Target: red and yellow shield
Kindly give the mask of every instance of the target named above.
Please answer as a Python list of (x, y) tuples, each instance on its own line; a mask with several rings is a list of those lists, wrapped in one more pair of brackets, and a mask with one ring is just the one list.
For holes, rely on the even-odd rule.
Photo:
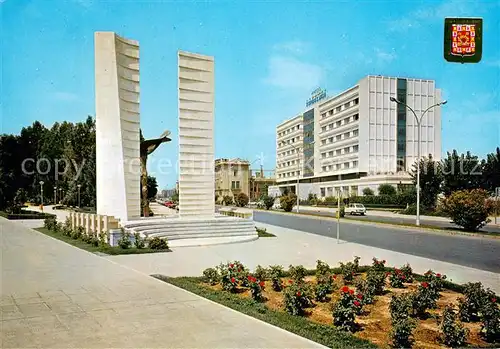
[(475, 39), (476, 29), (476, 24), (468, 24), (464, 25), (458, 24), (453, 24), (451, 29), (451, 34), (452, 44), (451, 53), (452, 55), (467, 56), (474, 55), (476, 51), (476, 43)]

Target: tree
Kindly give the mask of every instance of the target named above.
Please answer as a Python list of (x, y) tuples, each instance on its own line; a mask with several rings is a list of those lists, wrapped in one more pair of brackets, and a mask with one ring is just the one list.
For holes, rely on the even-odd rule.
[(266, 210), (268, 210), (274, 205), (275, 199), (276, 198), (266, 195), (262, 198)]
[(284, 195), (280, 197), (280, 205), (286, 213), (287, 212), (291, 212), (293, 208), (293, 207), (296, 203), (297, 197), (295, 194), (292, 194), (288, 195)]
[(482, 187), (491, 193), (494, 193), (496, 187), (500, 187), (500, 149), (498, 146), (495, 152), (487, 155), (487, 158), (484, 164), (482, 173), (483, 171), (482, 180), (483, 178)]
[[(432, 156), (430, 153), (429, 156), (421, 159), (419, 167), (420, 169), (420, 191), (421, 205), (426, 209), (431, 209), (435, 208), (437, 197), (441, 190), (441, 186), (443, 178), (440, 163), (433, 160)], [(417, 184), (417, 163), (414, 163), (410, 174), (415, 185)]]
[(235, 202), (236, 206), (240, 207), (244, 207), (248, 204), (249, 200), (249, 198), (245, 193), (241, 192), (235, 197)]
[(364, 196), (373, 196), (374, 194), (373, 190), (369, 187), (365, 187), (367, 188), (364, 188), (362, 192)]
[(381, 195), (395, 195), (396, 193), (396, 188), (393, 186), (389, 184), (380, 184), (378, 188), (378, 194)]
[(480, 188), (482, 183), (482, 163), (477, 156), (472, 155), (469, 151), (465, 154), (458, 155), (457, 150), (447, 153), (447, 157), (442, 160), (442, 167), (443, 179), (442, 190), (447, 197), (453, 192), (458, 190), (462, 190)]
[(148, 200), (154, 199), (158, 191), (158, 186), (156, 178), (148, 175), (147, 179), (148, 195), (148, 197), (147, 195)]
[(443, 209), (452, 219), (454, 223), (469, 231), (475, 231), (480, 229), (489, 221), (488, 218), (493, 209), (492, 201), (488, 200), (489, 196), (488, 192), (483, 189), (473, 189), (471, 190), (460, 190), (452, 192), (443, 202)]

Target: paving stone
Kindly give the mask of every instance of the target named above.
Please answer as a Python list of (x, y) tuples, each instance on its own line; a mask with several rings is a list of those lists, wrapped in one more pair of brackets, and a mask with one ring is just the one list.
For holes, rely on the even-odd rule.
[(51, 311), (49, 307), (44, 303), (31, 303), (29, 304), (19, 304), (18, 306), (21, 312), (27, 317), (32, 317), (47, 316), (51, 315)]
[(48, 316), (32, 317), (26, 319), (30, 327), (31, 331), (35, 334), (40, 334), (64, 331), (68, 330), (68, 327), (59, 320), (56, 315), (46, 315)]
[(83, 312), (83, 311), (77, 304), (70, 301), (55, 302), (49, 301), (45, 304), (56, 314), (60, 314), (78, 312)]

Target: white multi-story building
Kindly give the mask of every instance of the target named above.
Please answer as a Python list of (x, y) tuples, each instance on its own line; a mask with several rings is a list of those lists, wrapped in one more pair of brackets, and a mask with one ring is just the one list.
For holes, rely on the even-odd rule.
[[(376, 194), (379, 184), (390, 184), (396, 186), (411, 185), (410, 171), (417, 158), (417, 124), (413, 115), (404, 105), (391, 102), (390, 97), (394, 97), (411, 107), (419, 115), (430, 106), (441, 102), (441, 91), (435, 87), (435, 81), (429, 80), (375, 76), (367, 76), (354, 86), (333, 97), (323, 98), (325, 93), (321, 90), (321, 99), (314, 95), (303, 112), (277, 126), (276, 180), (278, 185), (269, 190), (275, 194), (287, 190), (296, 193), (297, 180), (299, 183), (300, 198), (306, 198), (311, 193), (320, 197), (335, 196), (340, 192), (342, 196), (361, 195), (364, 188), (370, 187)], [(441, 113), (440, 106), (428, 110), (421, 123), (421, 156), (431, 155), (439, 161), (441, 152)]]

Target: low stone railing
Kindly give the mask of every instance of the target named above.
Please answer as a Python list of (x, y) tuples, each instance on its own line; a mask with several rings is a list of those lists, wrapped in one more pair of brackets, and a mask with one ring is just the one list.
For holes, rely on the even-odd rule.
[(113, 232), (120, 231), (119, 222), (115, 217), (103, 215), (87, 213), (70, 212), (69, 217), (71, 225), (71, 229), (74, 230), (78, 229), (79, 227), (83, 228), (83, 233), (86, 235), (97, 234), (97, 236), (105, 231), (108, 242), (110, 242), (110, 233)]
[(251, 219), (253, 216), (253, 212), (250, 210), (241, 209), (233, 208), (221, 208), (220, 210), (219, 208), (219, 213), (223, 215), (241, 218), (247, 219)]

